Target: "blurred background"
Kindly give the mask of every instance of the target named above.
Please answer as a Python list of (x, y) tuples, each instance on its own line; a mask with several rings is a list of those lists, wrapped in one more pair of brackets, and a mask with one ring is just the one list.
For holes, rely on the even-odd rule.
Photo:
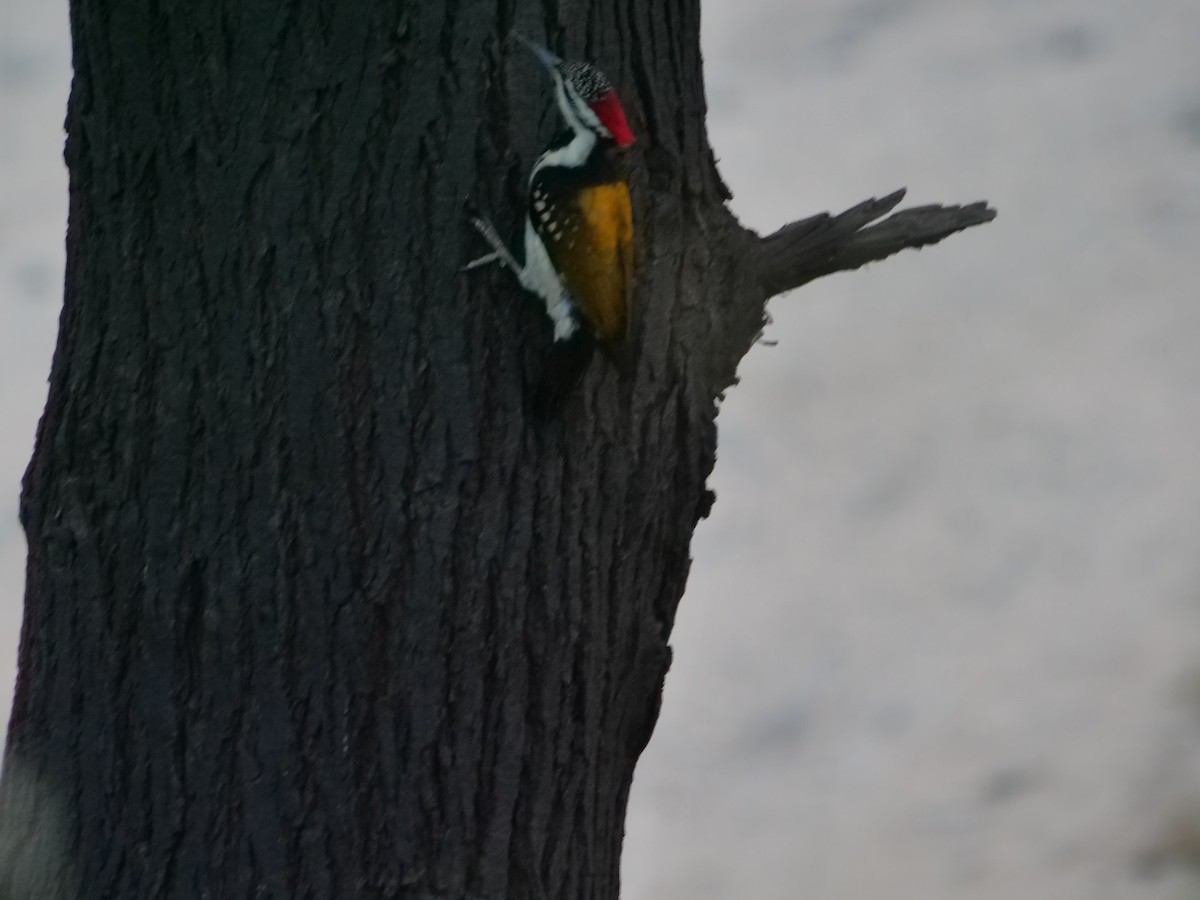
[[(773, 346), (753, 350), (721, 412), (716, 507), (694, 539), (695, 566), (673, 639), (676, 654), (659, 727), (637, 772), (628, 823), (624, 873), (626, 900), (961, 898), (1085, 900), (1200, 898), (1200, 332), (1200, 2), (1172, 0), (704, 0), (704, 37), (712, 141), (742, 221), (761, 231), (907, 185), (910, 203), (992, 201), (1000, 218), (938, 246), (815, 283), (771, 303)], [(21, 611), (24, 553), (16, 499), (45, 394), (61, 292), (67, 184), (60, 151), (70, 63), (65, 0), (1, 0), (0, 44), (0, 683), (11, 684)], [(6, 722), (11, 689), (3, 688), (0, 715)]]

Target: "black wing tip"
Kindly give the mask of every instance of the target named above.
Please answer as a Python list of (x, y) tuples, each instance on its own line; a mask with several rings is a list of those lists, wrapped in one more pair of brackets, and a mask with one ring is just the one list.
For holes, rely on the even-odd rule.
[(631, 343), (625, 340), (602, 343), (601, 348), (604, 355), (616, 370), (621, 381), (629, 381), (633, 379), (636, 373), (638, 362), (638, 357)]
[(540, 379), (532, 399), (531, 410), (534, 417), (543, 421), (553, 420), (559, 416), (582, 379), (595, 349), (595, 341), (586, 328), (578, 327), (570, 337), (552, 342), (543, 363)]

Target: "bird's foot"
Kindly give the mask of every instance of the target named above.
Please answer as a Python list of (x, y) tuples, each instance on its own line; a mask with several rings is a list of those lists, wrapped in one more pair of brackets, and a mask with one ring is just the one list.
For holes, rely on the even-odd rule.
[(462, 271), (468, 271), (495, 262), (499, 262), (515, 273), (522, 270), (490, 221), (483, 217), (472, 216), (470, 220), (472, 224), (484, 239), (492, 248), (492, 252), (473, 260), (462, 267)]

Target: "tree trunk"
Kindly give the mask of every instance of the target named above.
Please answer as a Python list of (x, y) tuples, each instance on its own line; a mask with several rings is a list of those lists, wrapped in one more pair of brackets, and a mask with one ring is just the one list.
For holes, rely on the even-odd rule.
[[(900, 196), (796, 224), (763, 241), (733, 220), (705, 136), (697, 0), (554, 3), (523, 10), (487, 0), (282, 4), (252, 0), (195, 3), (71, 0), (75, 74), (67, 116), (70, 210), (65, 300), (49, 396), (21, 501), (29, 552), (26, 610), (0, 806), (5, 834), (0, 890), (32, 898), (614, 898), (631, 773), (656, 719), (672, 621), (688, 575), (690, 534), (713, 500), (704, 483), (715, 460), (715, 402), (760, 331), (767, 295), (988, 219), (986, 207), (916, 209), (870, 227)], [(524, 402), (549, 336), (544, 314), (501, 272), (463, 277), (457, 267), (484, 249), (464, 218), (468, 200), (515, 228), (531, 160), (556, 126), (544, 73), (502, 39), (513, 26), (612, 76), (640, 141), (630, 158), (638, 243), (634, 331), (640, 362), (632, 388), (598, 361), (559, 422), (531, 422)]]

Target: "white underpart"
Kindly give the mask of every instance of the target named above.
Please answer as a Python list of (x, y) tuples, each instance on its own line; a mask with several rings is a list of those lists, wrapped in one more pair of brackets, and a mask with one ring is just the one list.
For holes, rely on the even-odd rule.
[(578, 326), (573, 314), (574, 304), (541, 239), (534, 228), (532, 222), (527, 219), (525, 229), (525, 262), (523, 270), (519, 274), (519, 279), (523, 287), (543, 300), (547, 314), (554, 326), (554, 341), (564, 340), (573, 335)]

